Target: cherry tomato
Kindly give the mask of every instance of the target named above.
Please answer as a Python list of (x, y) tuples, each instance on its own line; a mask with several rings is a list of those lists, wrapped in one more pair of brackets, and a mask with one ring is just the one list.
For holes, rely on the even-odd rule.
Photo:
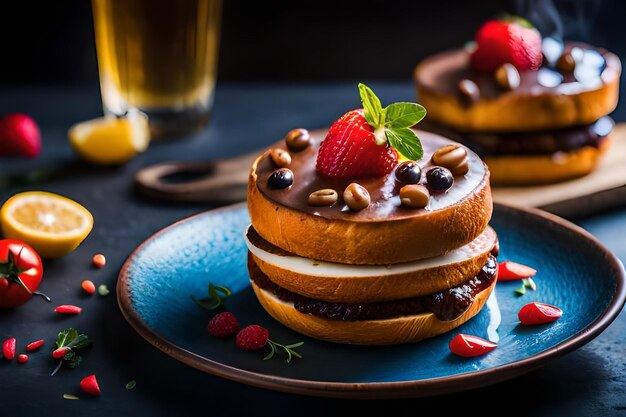
[(532, 302), (525, 305), (518, 311), (518, 318), (523, 325), (536, 325), (550, 323), (555, 321), (561, 317), (563, 313), (563, 311), (557, 307), (548, 304), (537, 302)]
[(485, 354), (491, 351), (497, 347), (497, 344), (475, 336), (464, 334), (459, 334), (450, 341), (449, 347), (452, 352), (453, 353), (459, 356), (466, 357), (473, 357)]
[(0, 308), (11, 308), (22, 304), (28, 301), (32, 297), (40, 283), (43, 275), (43, 268), (41, 258), (33, 248), (27, 244), (18, 240), (6, 239), (0, 241)]
[(498, 273), (497, 277), (498, 281), (506, 281), (522, 279), (527, 278), (534, 276), (537, 272), (534, 268), (514, 262), (510, 261), (505, 261), (498, 264)]

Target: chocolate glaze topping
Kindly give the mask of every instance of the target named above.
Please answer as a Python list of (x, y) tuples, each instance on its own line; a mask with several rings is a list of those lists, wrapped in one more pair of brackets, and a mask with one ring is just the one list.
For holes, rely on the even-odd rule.
[[(288, 168), (293, 172), (294, 180), (293, 185), (283, 190), (270, 189), (267, 184), (267, 179), (276, 168), (267, 152), (261, 159), (256, 167), (257, 187), (266, 198), (282, 206), (330, 219), (339, 219), (353, 221), (392, 220), (412, 217), (445, 208), (454, 205), (473, 194), (480, 185), (487, 181), (487, 172), (484, 164), (475, 153), (468, 151), (469, 171), (465, 176), (456, 176), (452, 187), (444, 193), (432, 193), (428, 206), (422, 209), (408, 208), (401, 205), (399, 191), (404, 184), (397, 181), (393, 172), (383, 178), (343, 179), (330, 178), (318, 173), (315, 168), (319, 146), (327, 131), (315, 131), (311, 133), (312, 144), (302, 151), (292, 154), (292, 161)], [(351, 210), (341, 198), (343, 191), (352, 182), (357, 182), (369, 191), (372, 203), (365, 209), (358, 211)], [(424, 157), (418, 162), (424, 171), (434, 165), (430, 160), (433, 153), (440, 147), (454, 142), (429, 132), (416, 131), (424, 150)], [(340, 197), (334, 205), (329, 207), (317, 207), (308, 205), (308, 196), (315, 190), (330, 188), (336, 190)], [(286, 149), (285, 143), (282, 141), (275, 146)], [(425, 181), (424, 174), (421, 183)]]
[(301, 313), (314, 315), (333, 320), (350, 321), (384, 319), (414, 315), (426, 312), (432, 312), (440, 321), (451, 321), (461, 316), (469, 307), (474, 300), (476, 295), (490, 286), (496, 276), (497, 264), (495, 256), (489, 256), (486, 264), (477, 275), (460, 285), (434, 294), (418, 297), (394, 301), (356, 304), (332, 303), (301, 296), (275, 284), (257, 266), (252, 257), (248, 254), (248, 267), (251, 278), (258, 287), (270, 292), (283, 301), (293, 303), (295, 308)]
[(520, 86), (510, 91), (504, 90), (498, 86), (492, 73), (476, 71), (470, 66), (470, 54), (468, 50), (463, 48), (437, 54), (423, 60), (417, 68), (416, 79), (419, 88), (444, 95), (461, 96), (458, 87), (460, 81), (466, 79), (473, 81), (479, 88), (481, 100), (486, 99), (493, 99), (505, 94), (515, 96), (538, 96), (544, 94), (572, 95), (600, 88), (603, 84), (613, 81), (618, 78), (621, 71), (621, 65), (617, 56), (605, 50), (596, 48), (586, 44), (577, 42), (566, 42), (562, 51), (571, 53), (574, 48), (579, 48), (574, 52), (581, 52), (582, 56), (573, 73), (561, 73), (551, 65), (544, 65), (537, 71), (520, 71)]
[(564, 152), (573, 151), (588, 146), (598, 148), (607, 138), (613, 129), (615, 124), (611, 117), (605, 116), (594, 123), (584, 126), (578, 126), (548, 131), (530, 132), (484, 133), (460, 133), (439, 124), (425, 122), (422, 128), (451, 138), (464, 144), (482, 157), (497, 155), (550, 155), (557, 152)]

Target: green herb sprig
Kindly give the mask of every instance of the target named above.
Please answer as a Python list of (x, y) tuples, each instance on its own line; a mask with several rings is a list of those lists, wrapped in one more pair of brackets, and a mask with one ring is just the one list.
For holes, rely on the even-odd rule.
[(192, 295), (190, 296), (193, 301), (198, 305), (204, 309), (212, 311), (217, 309), (223, 306), (226, 299), (232, 295), (232, 293), (227, 287), (214, 285), (213, 283), (209, 282), (208, 286), (208, 290), (209, 296), (201, 299), (198, 299)]
[(375, 130), (376, 143), (382, 146), (387, 144), (396, 150), (404, 157), (411, 160), (418, 160), (422, 158), (423, 154), (423, 149), (420, 141), (416, 134), (410, 128), (422, 120), (426, 115), (426, 109), (417, 103), (405, 102), (392, 103), (383, 109), (379, 99), (370, 88), (361, 83), (358, 86), (360, 95), (364, 110), (364, 117), (369, 125), (371, 125)]
[(275, 342), (271, 340), (268, 340), (268, 345), (271, 349), (269, 354), (262, 359), (264, 360), (268, 360), (273, 358), (277, 352), (277, 349), (283, 349), (287, 354), (287, 363), (291, 362), (293, 356), (301, 359), (304, 357), (293, 349), (303, 346), (304, 342), (300, 342), (288, 345), (283, 345), (279, 343)]
[(69, 350), (60, 360), (57, 366), (51, 374), (52, 377), (57, 373), (61, 366), (64, 362), (69, 368), (74, 368), (80, 365), (82, 361), (82, 357), (75, 352), (88, 346), (92, 343), (88, 336), (84, 334), (79, 334), (77, 330), (73, 328), (69, 328), (69, 329), (59, 332), (55, 343), (57, 349), (68, 348)]

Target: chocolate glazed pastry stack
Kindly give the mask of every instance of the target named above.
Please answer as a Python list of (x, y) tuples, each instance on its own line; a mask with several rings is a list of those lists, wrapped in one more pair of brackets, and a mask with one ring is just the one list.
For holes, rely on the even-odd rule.
[[(316, 168), (318, 149), (327, 132), (310, 132), (297, 128), (255, 161), (250, 172), (248, 192), (248, 206), (252, 223), (244, 234), (249, 248), (248, 265), (252, 286), (258, 299), (266, 311), (278, 321), (298, 332), (315, 338), (339, 343), (373, 345), (409, 343), (450, 331), (470, 319), (480, 311), (494, 287), (497, 273), (497, 235), (488, 225), (492, 212), (489, 171), (477, 155), (459, 144), (435, 134), (418, 131), (425, 154), (419, 162), (401, 161), (390, 174), (371, 178), (332, 178), (321, 174)], [(440, 181), (441, 172), (449, 176)]]
[[(609, 136), (615, 123), (608, 115), (617, 105), (621, 64), (617, 56), (605, 50), (582, 43), (570, 42), (560, 43), (551, 38), (541, 41), (537, 32), (538, 58), (537, 65), (520, 65), (515, 59), (514, 52), (506, 53), (506, 45), (515, 41), (503, 40), (501, 28), (490, 34), (483, 29), (493, 21), (482, 27), (477, 36), (478, 49), (482, 40), (492, 52), (504, 44), (498, 52), (476, 54), (476, 46), (441, 53), (427, 58), (418, 65), (414, 73), (418, 97), (429, 110), (429, 130), (446, 135), (467, 145), (477, 152), (490, 168), (492, 185), (527, 185), (559, 182), (589, 174), (609, 147)], [(524, 49), (527, 45), (522, 42), (512, 47), (515, 51)]]

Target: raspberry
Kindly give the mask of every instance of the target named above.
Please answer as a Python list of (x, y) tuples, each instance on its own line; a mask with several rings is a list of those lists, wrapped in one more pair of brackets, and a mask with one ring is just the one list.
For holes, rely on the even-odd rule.
[(269, 335), (269, 331), (266, 329), (258, 325), (251, 325), (244, 328), (237, 333), (236, 344), (240, 349), (249, 351), (262, 349), (268, 343)]
[(239, 325), (237, 320), (233, 313), (227, 312), (221, 312), (215, 316), (209, 321), (208, 326), (208, 331), (212, 336), (220, 338), (231, 336), (236, 334), (239, 329)]

